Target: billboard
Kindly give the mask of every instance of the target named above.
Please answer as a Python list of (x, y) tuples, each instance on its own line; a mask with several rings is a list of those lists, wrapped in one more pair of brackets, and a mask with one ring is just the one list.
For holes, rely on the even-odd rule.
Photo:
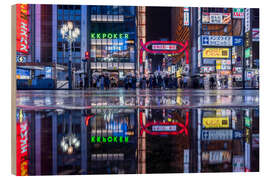
[(17, 4), (16, 7), (16, 18), (17, 16), (16, 25), (16, 48), (17, 52), (28, 54), (29, 50), (29, 23), (28, 18), (29, 14), (28, 9), (28, 5), (26, 4)]
[(229, 48), (204, 48), (203, 51), (203, 58), (229, 58), (230, 51)]
[(205, 24), (230, 24), (231, 22), (231, 14), (229, 13), (211, 13), (203, 12), (202, 15), (202, 23)]
[(229, 117), (204, 117), (203, 120), (203, 127), (206, 128), (229, 128)]
[(245, 8), (233, 8), (233, 18), (238, 19), (243, 19), (245, 14), (244, 9)]
[(216, 164), (227, 163), (225, 162), (230, 163), (231, 161), (231, 156), (232, 156), (231, 152), (227, 151), (210, 151), (206, 152), (202, 152), (202, 161), (206, 162), (210, 164)]
[(233, 37), (231, 36), (213, 36), (203, 35), (202, 38), (202, 46), (232, 46), (233, 42)]
[(233, 138), (233, 130), (229, 129), (224, 130), (218, 129), (220, 130), (202, 130), (202, 139), (203, 141), (218, 140), (232, 140)]

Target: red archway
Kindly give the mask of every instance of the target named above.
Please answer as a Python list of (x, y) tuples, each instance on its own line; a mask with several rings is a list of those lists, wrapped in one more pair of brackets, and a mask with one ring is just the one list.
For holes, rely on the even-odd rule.
[[(143, 51), (145, 51), (149, 53), (156, 54), (178, 54), (184, 51), (186, 56), (186, 64), (189, 64), (189, 55), (188, 42), (187, 40), (184, 44), (180, 42), (174, 41), (149, 41), (144, 44), (143, 43), (141, 39), (140, 42), (141, 47), (140, 52), (140, 64), (142, 64), (142, 59)], [(147, 47), (150, 45), (165, 45), (166, 48), (162, 48), (161, 46), (160, 50), (156, 50), (150, 49)], [(170, 48), (170, 46), (173, 46), (173, 48)], [(177, 48), (175, 50), (175, 47), (179, 47)]]

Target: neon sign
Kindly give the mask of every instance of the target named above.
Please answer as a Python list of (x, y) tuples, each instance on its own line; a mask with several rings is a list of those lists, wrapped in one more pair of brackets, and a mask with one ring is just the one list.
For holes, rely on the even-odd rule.
[(17, 19), (16, 26), (16, 37), (17, 35), (16, 49), (19, 53), (20, 52), (27, 54), (29, 51), (29, 37), (28, 16), (28, 5), (26, 4), (17, 4), (16, 7), (16, 15)]
[(17, 175), (20, 176), (27, 176), (28, 174), (28, 163), (29, 165), (28, 158), (28, 125), (27, 121), (22, 121), (24, 120), (24, 116), (23, 115), (22, 110), (20, 110), (17, 119), (19, 119), (19, 122), (17, 122), (17, 150), (16, 148), (17, 156)]
[(91, 136), (91, 143), (128, 143), (129, 139), (129, 137), (127, 136), (123, 137), (125, 136), (113, 136), (115, 137), (111, 136), (106, 137), (98, 136)]
[(125, 33), (91, 33), (91, 39), (127, 39), (129, 38), (129, 34)]
[[(188, 41), (185, 42), (185, 44), (175, 41), (149, 41), (144, 44), (142, 40), (140, 40), (141, 49), (140, 50), (140, 64), (142, 64), (143, 51), (154, 54), (178, 54), (184, 52), (185, 52), (186, 56), (186, 64), (189, 64), (189, 58), (188, 45)], [(152, 45), (152, 50), (147, 47), (150, 45)], [(176, 47), (182, 47), (178, 49), (174, 49), (174, 45)], [(161, 49), (159, 50), (154, 50), (156, 49)]]
[[(154, 135), (178, 135), (183, 133), (186, 135), (188, 135), (188, 131), (189, 117), (189, 113), (187, 110), (186, 115), (186, 117), (185, 124), (178, 122), (149, 122), (144, 125), (143, 124), (143, 112), (140, 112), (139, 117), (141, 129), (140, 135), (141, 133), (141, 136), (144, 130), (147, 134)], [(149, 130), (149, 127), (152, 127), (152, 131)], [(178, 127), (181, 129), (177, 130), (177, 128)]]

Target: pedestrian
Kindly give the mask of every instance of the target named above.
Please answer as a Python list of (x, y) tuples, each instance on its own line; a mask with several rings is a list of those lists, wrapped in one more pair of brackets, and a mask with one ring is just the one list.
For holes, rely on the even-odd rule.
[(210, 89), (213, 89), (214, 87), (214, 78), (211, 76), (209, 80), (210, 84)]
[(232, 81), (232, 86), (235, 87), (236, 87), (236, 80), (235, 76), (233, 76)]
[(158, 83), (158, 88), (162, 88), (163, 84), (163, 80), (160, 74), (159, 74), (157, 78), (158, 82), (157, 85)]
[(152, 86), (153, 84), (153, 88), (156, 88), (157, 82), (156, 84), (157, 79), (155, 75), (154, 76), (152, 82), (153, 80), (152, 84), (153, 82)]
[(146, 87), (146, 78), (147, 77), (143, 76), (142, 83), (142, 89), (145, 89)]
[(100, 89), (103, 90), (104, 90), (104, 75), (101, 75), (99, 82), (100, 80), (99, 84), (100, 82)]
[(136, 89), (136, 85), (137, 81), (135, 76), (133, 76), (132, 79), (132, 88), (135, 89)]
[(128, 90), (128, 77), (127, 75), (124, 79), (124, 85), (126, 90)]
[(152, 74), (149, 79), (149, 88), (152, 89), (153, 81), (153, 79)]
[(185, 77), (183, 77), (183, 88), (187, 88), (187, 78)]

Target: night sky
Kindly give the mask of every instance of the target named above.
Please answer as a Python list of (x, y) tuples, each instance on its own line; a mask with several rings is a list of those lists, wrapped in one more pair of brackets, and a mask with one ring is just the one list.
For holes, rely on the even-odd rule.
[[(171, 40), (171, 8), (169, 7), (147, 7), (146, 12), (146, 19), (147, 23), (146, 28), (146, 41), (157, 40), (161, 40), (159, 39), (166, 38), (167, 40)], [(162, 55), (152, 55), (148, 53), (147, 56), (151, 58), (152, 60), (152, 72), (153, 72), (158, 69), (158, 65), (162, 66), (162, 60), (164, 56)]]
[(146, 20), (147, 24), (146, 29), (147, 37), (147, 41), (154, 40), (159, 40), (162, 38), (167, 38), (169, 41), (171, 38), (171, 14), (171, 8), (167, 7), (147, 7), (146, 12)]

